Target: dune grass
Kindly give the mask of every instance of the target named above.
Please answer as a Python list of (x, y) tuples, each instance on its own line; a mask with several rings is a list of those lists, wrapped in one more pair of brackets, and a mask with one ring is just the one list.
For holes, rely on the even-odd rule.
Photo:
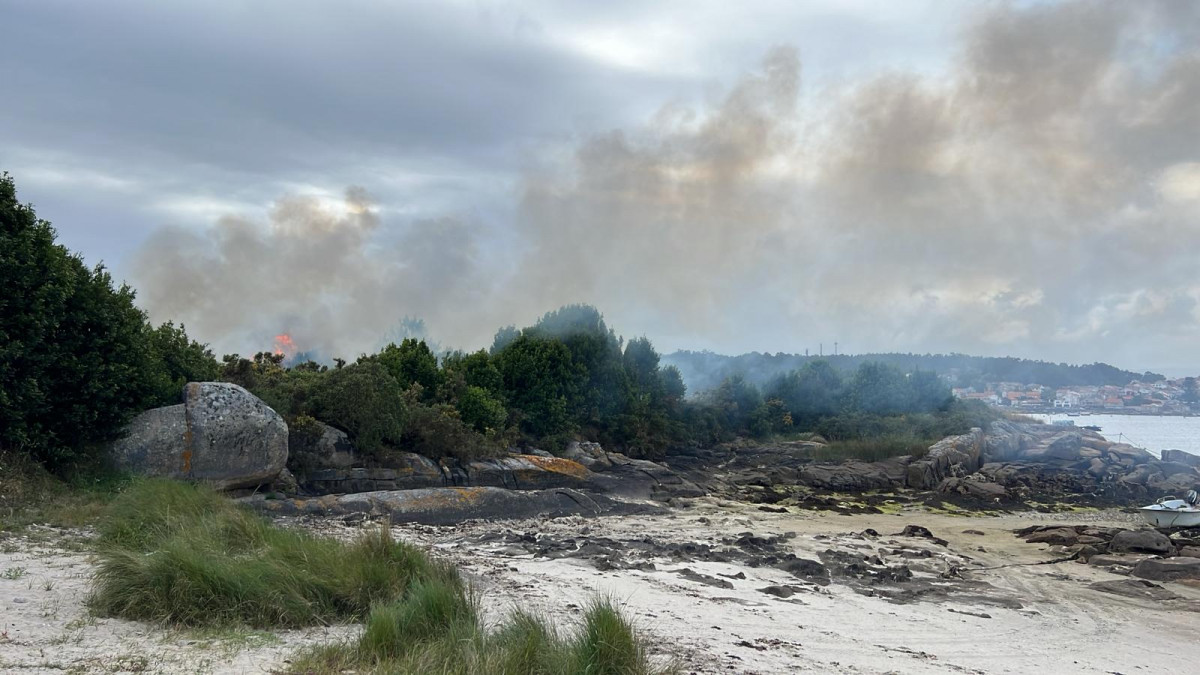
[(349, 544), (279, 527), (203, 487), (158, 479), (134, 482), (110, 504), (97, 523), (99, 565), (89, 603), (95, 614), (202, 629), (293, 627), (366, 620), (358, 641), (307, 649), (289, 664), (290, 672), (315, 674), (353, 672), (401, 673), (641, 675), (653, 672), (643, 638), (610, 601), (597, 600), (588, 607), (580, 627), (564, 636), (548, 620), (518, 611), (489, 631), (480, 618), (477, 600), (454, 568), (434, 562), (422, 551), (392, 539), (384, 528)]
[(384, 528), (351, 544), (277, 527), (206, 488), (171, 481), (149, 480), (137, 483), (117, 498), (98, 522), (98, 566), (95, 589), (88, 602), (96, 614), (188, 626), (244, 625), (257, 628), (305, 626), (365, 617), (372, 604), (403, 595), (412, 580), (452, 573), (435, 565), (418, 549), (392, 540)]
[(673, 667), (656, 668), (651, 664), (643, 639), (610, 600), (593, 600), (577, 629), (564, 636), (547, 620), (524, 611), (514, 611), (499, 625), (487, 631), (479, 620), (477, 602), (460, 584), (448, 578), (416, 583), (404, 599), (374, 607), (368, 619), (363, 633), (356, 643), (328, 645), (312, 649), (294, 661), (288, 672), (321, 675), (351, 671), (403, 675), (426, 673), (468, 675), (642, 675), (674, 671)]

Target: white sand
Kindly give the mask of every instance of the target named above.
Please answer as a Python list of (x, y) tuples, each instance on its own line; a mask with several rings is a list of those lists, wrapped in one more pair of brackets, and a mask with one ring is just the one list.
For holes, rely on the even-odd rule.
[[(950, 541), (951, 555), (931, 542), (904, 538), (905, 546), (930, 549), (946, 559), (921, 562), (946, 567), (969, 555), (965, 568), (1036, 562), (1061, 556), (1043, 546), (1022, 543), (1010, 531), (1033, 522), (1028, 516), (988, 518), (926, 514), (842, 516), (818, 512), (774, 514), (699, 499), (696, 506), (666, 516), (485, 523), (443, 528), (408, 526), (394, 528), (398, 537), (428, 546), (461, 566), (481, 593), (489, 618), (518, 605), (570, 622), (598, 592), (614, 597), (650, 636), (659, 658), (674, 657), (693, 672), (765, 673), (812, 672), (1121, 673), (1177, 671), (1200, 659), (1200, 614), (1089, 590), (1087, 583), (1123, 577), (1075, 562), (970, 572), (968, 576), (993, 584), (995, 599), (1018, 599), (1019, 610), (970, 600), (896, 604), (835, 584), (818, 590), (779, 570), (724, 563), (656, 561), (656, 571), (596, 570), (586, 560), (536, 559), (502, 543), (481, 545), (468, 542), (472, 536), (502, 528), (571, 536), (587, 528), (591, 535), (619, 539), (649, 535), (659, 541), (712, 541), (747, 530), (759, 535), (799, 533), (787, 543), (800, 557), (813, 558), (831, 543), (813, 535), (833, 535), (842, 546), (884, 547), (891, 537), (863, 541), (844, 536), (871, 527), (886, 536), (913, 522)], [(0, 578), (0, 670), (7, 672), (167, 672), (262, 673), (279, 667), (300, 645), (353, 636), (356, 626), (245, 636), (210, 636), (118, 620), (90, 618), (84, 605), (90, 567), (87, 557), (37, 532), (34, 538), (0, 540), (0, 571), (24, 568), (18, 579)], [(745, 574), (727, 590), (687, 580), (673, 571), (685, 567), (711, 576)], [(757, 591), (770, 583), (812, 587), (785, 600)], [(340, 536), (353, 536), (357, 529), (336, 522), (294, 522)], [(1200, 588), (1169, 582), (1165, 586), (1185, 597), (1200, 600)], [(1080, 522), (1081, 516), (1057, 516), (1065, 522)]]

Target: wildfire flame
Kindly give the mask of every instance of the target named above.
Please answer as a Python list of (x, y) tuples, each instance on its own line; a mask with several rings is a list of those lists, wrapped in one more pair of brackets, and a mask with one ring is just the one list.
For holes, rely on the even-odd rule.
[(274, 354), (291, 358), (299, 351), (289, 334), (284, 333), (274, 336)]

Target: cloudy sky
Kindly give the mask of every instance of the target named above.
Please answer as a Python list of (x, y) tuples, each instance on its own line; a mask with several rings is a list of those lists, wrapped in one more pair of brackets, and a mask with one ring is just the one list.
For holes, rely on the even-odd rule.
[(445, 347), (483, 347), (499, 325), (529, 323), (544, 311), (573, 301), (596, 304), (621, 334), (649, 336), (661, 349), (799, 351), (838, 341), (842, 350), (1000, 354), (1200, 373), (1200, 2), (1157, 2), (622, 2), (209, 2), (0, 0), (5, 37), (0, 43), (0, 164), (68, 246), (131, 282), (154, 321), (174, 319), (221, 352), (253, 353), (288, 331), (302, 348), (349, 356), (375, 348), (406, 316), (424, 319), (431, 337)]

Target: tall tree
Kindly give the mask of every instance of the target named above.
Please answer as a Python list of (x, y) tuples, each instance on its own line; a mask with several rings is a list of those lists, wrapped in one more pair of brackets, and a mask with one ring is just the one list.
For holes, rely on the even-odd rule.
[(133, 414), (144, 408), (152, 400), (155, 387), (152, 355), (144, 314), (133, 304), (134, 292), (127, 286), (115, 287), (109, 274), (101, 265), (89, 269), (81, 260), (55, 241), (56, 234), (49, 222), (38, 218), (32, 206), (19, 203), (13, 179), (7, 173), (0, 175), (0, 299), (0, 449), (25, 452), (56, 470), (90, 458), (98, 442), (113, 438)]

